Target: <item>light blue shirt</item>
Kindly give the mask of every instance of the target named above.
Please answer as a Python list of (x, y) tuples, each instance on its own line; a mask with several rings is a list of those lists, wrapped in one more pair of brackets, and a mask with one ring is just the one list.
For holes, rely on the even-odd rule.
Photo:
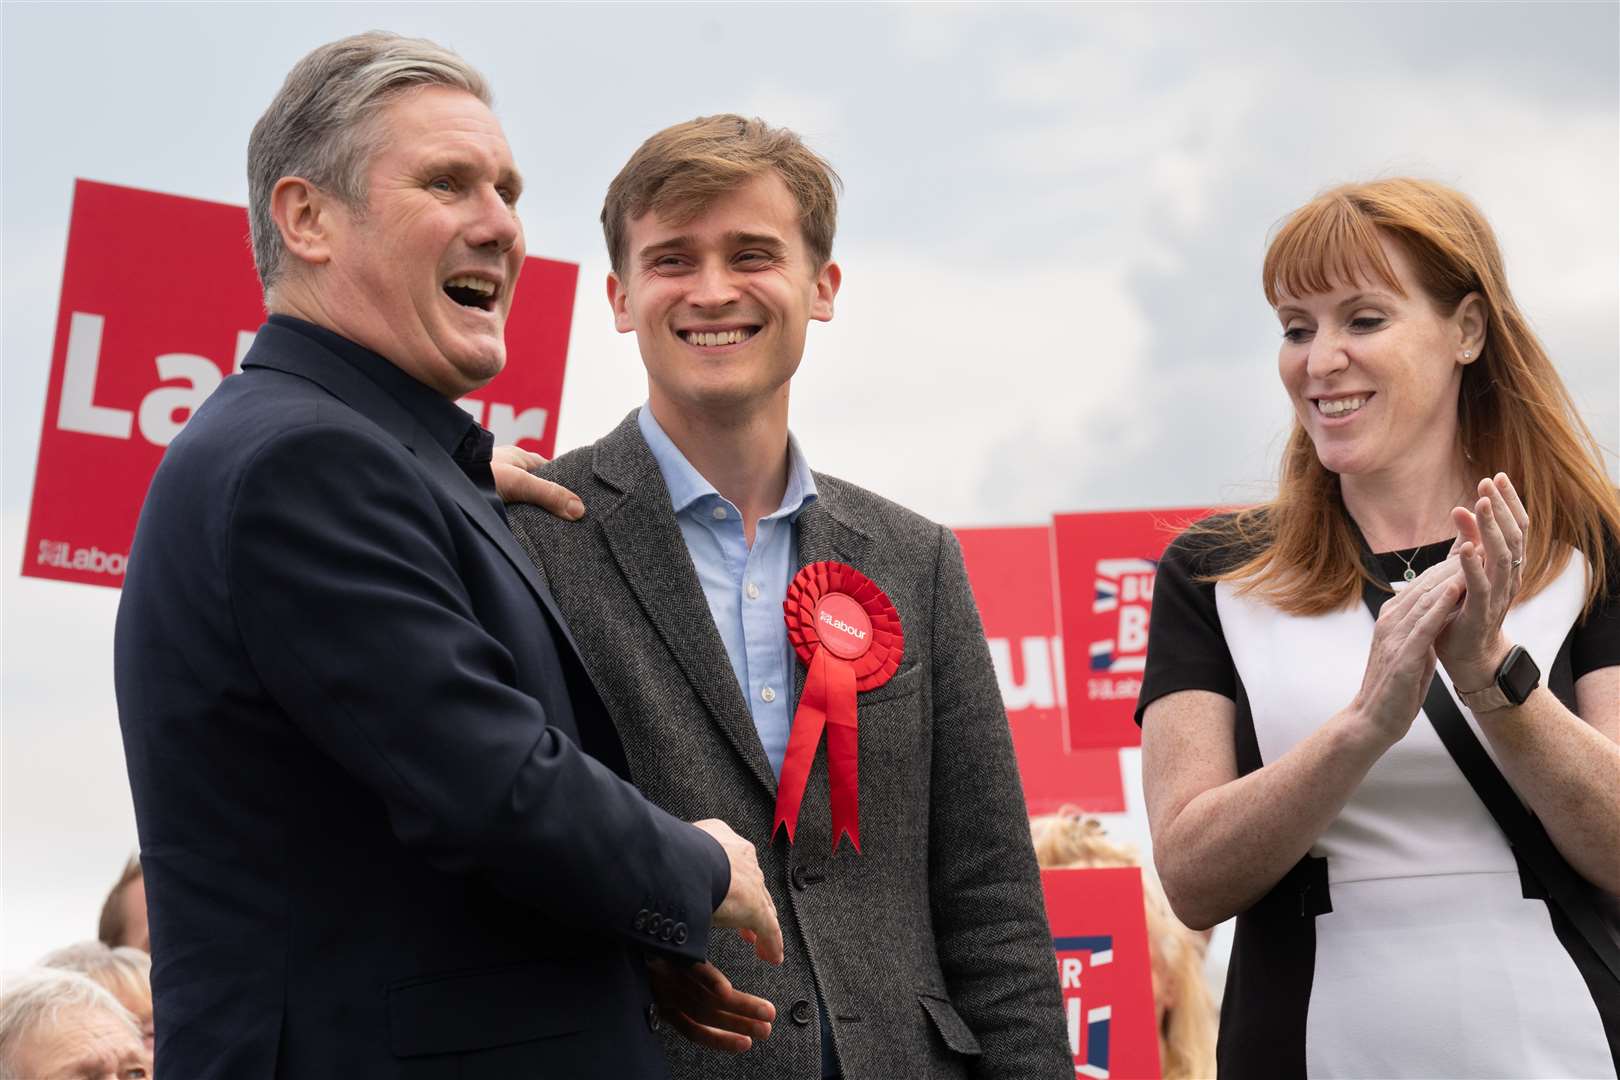
[(678, 523), (721, 638), (773, 771), (779, 778), (789, 735), (796, 659), (786, 633), (782, 603), (799, 561), (793, 521), (817, 496), (814, 478), (794, 437), (788, 435), (789, 471), (785, 494), (777, 510), (757, 523), (753, 547), (746, 543), (742, 515), (688, 461), (657, 422), (645, 403), (638, 416), (639, 427), (661, 471)]

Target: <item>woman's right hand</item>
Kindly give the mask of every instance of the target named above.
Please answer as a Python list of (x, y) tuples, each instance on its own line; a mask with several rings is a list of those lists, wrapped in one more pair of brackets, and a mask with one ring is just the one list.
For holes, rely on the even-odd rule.
[(1405, 736), (1417, 714), (1433, 678), (1437, 661), (1434, 645), (1437, 637), (1456, 615), (1465, 592), (1465, 581), (1458, 556), (1454, 555), (1424, 572), (1384, 604), (1378, 617), (1361, 688), (1352, 706), (1353, 713), (1389, 746)]

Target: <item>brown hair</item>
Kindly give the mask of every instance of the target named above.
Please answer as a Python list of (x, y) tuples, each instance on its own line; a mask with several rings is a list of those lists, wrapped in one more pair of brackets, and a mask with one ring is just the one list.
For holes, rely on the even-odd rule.
[(843, 183), (828, 162), (809, 149), (795, 132), (733, 114), (720, 114), (677, 124), (652, 135), (637, 149), (609, 186), (600, 219), (614, 271), (622, 274), (627, 256), (627, 223), (651, 211), (679, 225), (698, 217), (714, 200), (770, 169), (782, 177), (799, 207), (802, 233), (818, 270), (830, 260), (836, 227), (837, 199)]
[[(1302, 296), (1326, 292), (1340, 283), (1374, 280), (1404, 295), (1379, 242), (1382, 237), (1402, 245), (1422, 289), (1441, 312), (1449, 315), (1472, 292), (1482, 297), (1488, 321), (1481, 357), (1464, 369), (1458, 403), (1460, 445), (1481, 476), (1504, 472), (1511, 478), (1531, 520), (1525, 557), (1523, 597), (1548, 586), (1563, 568), (1568, 548), (1580, 550), (1589, 564), (1587, 607), (1603, 593), (1606, 571), (1605, 541), (1620, 537), (1620, 496), (1606, 475), (1601, 450), (1511, 294), (1495, 236), (1481, 212), (1467, 196), (1433, 181), (1395, 178), (1329, 189), (1289, 216), (1269, 246), (1261, 273), (1265, 296), (1275, 306), (1283, 295)], [(1365, 579), (1387, 587), (1364, 567), (1358, 538), (1342, 503), (1338, 476), (1321, 465), (1308, 433), (1296, 418), (1283, 455), (1278, 494), (1270, 503), (1212, 520), (1201, 529), (1223, 546), (1257, 552), (1212, 579), (1233, 581), (1287, 613), (1311, 616), (1355, 604)]]
[(103, 905), (98, 924), (98, 939), (109, 947), (116, 947), (128, 944), (123, 939), (128, 930), (127, 917), (123, 897), (126, 887), (136, 880), (144, 877), (138, 854), (130, 857), (119, 878), (110, 891)]
[[(1217, 1011), (1203, 971), (1207, 949), (1206, 939), (1177, 920), (1157, 879), (1144, 868), (1142, 879), (1155, 999), (1166, 1004), (1159, 1039), (1162, 1080), (1198, 1080), (1216, 1075)], [(1140, 866), (1140, 859), (1134, 850), (1109, 838), (1098, 820), (1084, 817), (1078, 809), (1066, 805), (1058, 813), (1031, 818), (1032, 841), (1041, 869)]]

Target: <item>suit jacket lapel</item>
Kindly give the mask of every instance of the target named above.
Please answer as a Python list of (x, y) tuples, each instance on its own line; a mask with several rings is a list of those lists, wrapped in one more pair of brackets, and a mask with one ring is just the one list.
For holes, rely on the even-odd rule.
[(508, 526), (451, 457), (392, 396), (347, 363), (307, 337), (272, 323), (261, 328), (243, 365), (268, 367), (304, 378), (316, 384), (393, 436), (439, 481), (478, 528), (496, 545), (522, 578), (577, 656), (579, 651), (539, 570), (518, 546)]
[(600, 480), (624, 494), (619, 501), (595, 515), (619, 569), (638, 602), (714, 720), (760, 784), (774, 797), (776, 781), (695, 571), (657, 463), (646, 446), (633, 413), (595, 447), (594, 467)]

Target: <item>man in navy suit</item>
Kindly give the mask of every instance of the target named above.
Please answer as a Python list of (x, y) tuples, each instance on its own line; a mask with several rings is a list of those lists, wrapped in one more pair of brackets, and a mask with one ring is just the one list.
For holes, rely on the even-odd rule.
[(372, 33), (322, 46), (299, 63), (254, 131), (248, 152), (254, 253), (271, 314), (237, 376), (227, 380), (167, 450), (141, 516), (116, 628), (116, 684), (149, 900), (159, 1072), (171, 1077), (630, 1078), (664, 1076), (648, 965), (667, 979), (702, 983), (742, 1014), (714, 1018), (729, 1031), (768, 1032), (769, 1005), (733, 994), (703, 965), (712, 925), (740, 927), (763, 959), (781, 962), (781, 934), (751, 846), (718, 820), (688, 824), (658, 809), (628, 783), (624, 753), (542, 577), (512, 539), (490, 476), (490, 437), (453, 402), (498, 374), (505, 360), (504, 324), (525, 249), (516, 208), (521, 182), (481, 78), (455, 55), (424, 41)]

